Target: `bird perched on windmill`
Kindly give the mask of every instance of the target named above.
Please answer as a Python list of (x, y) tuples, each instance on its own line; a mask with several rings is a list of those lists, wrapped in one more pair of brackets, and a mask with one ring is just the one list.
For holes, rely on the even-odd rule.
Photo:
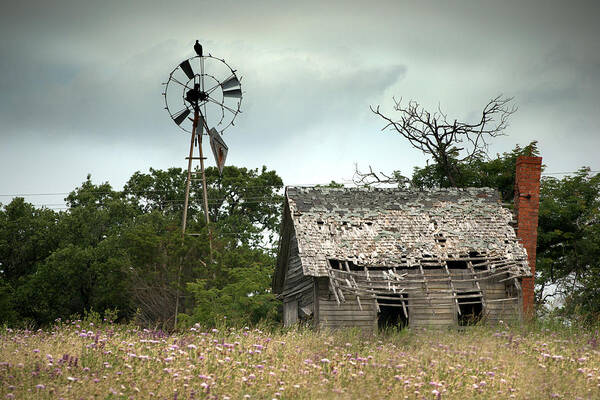
[(196, 42), (194, 46), (194, 49), (198, 56), (202, 57), (203, 55), (203, 50), (202, 46), (197, 39)]

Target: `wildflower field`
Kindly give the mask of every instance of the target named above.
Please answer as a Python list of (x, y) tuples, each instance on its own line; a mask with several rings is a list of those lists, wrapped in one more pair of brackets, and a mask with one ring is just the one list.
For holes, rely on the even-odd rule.
[(494, 328), (476, 327), (463, 331), (395, 331), (377, 335), (368, 335), (356, 330), (329, 332), (313, 332), (307, 329), (265, 330), (242, 328), (203, 329), (195, 326), (185, 333), (169, 334), (126, 326), (76, 321), (37, 331), (2, 329), (0, 333), (0, 398), (33, 399), (150, 399), (403, 399), (493, 399), (600, 398), (600, 359), (597, 332), (578, 332), (572, 328), (543, 329), (498, 327)]

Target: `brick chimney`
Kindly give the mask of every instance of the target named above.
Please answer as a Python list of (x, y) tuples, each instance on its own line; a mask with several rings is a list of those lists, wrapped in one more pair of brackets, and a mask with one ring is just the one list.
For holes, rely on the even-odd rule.
[(539, 204), (540, 182), (542, 157), (526, 156), (518, 156), (516, 164), (515, 194), (514, 202), (517, 220), (517, 226), (516, 233), (522, 244), (526, 250), (528, 255), (528, 262), (533, 276), (524, 278), (522, 282), (523, 312), (525, 316), (532, 316), (534, 311), (534, 283), (536, 260), (537, 233)]

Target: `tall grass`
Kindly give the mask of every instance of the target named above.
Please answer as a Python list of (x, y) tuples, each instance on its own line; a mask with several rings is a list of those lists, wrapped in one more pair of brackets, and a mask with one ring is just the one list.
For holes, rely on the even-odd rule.
[(203, 329), (197, 326), (188, 331), (174, 334), (105, 323), (76, 321), (37, 331), (3, 329), (0, 333), (0, 398), (135, 399), (370, 399), (488, 399), (507, 398), (530, 399), (562, 398), (600, 399), (600, 362), (598, 332), (592, 329), (584, 331), (562, 324), (533, 324), (515, 327), (503, 325), (496, 327), (475, 326), (463, 331), (449, 330), (389, 330), (376, 336), (359, 330), (325, 331), (315, 332), (302, 327), (290, 329), (227, 328)]

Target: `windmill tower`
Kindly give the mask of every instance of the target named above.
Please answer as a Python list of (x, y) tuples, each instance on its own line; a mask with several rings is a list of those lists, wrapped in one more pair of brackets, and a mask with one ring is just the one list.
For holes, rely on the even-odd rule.
[[(187, 217), (191, 182), (194, 178), (193, 160), (199, 161), (203, 192), (203, 206), (207, 227), (210, 222), (205, 171), (204, 163), (205, 159), (202, 146), (202, 139), (204, 135), (209, 136), (210, 142), (217, 165), (221, 174), (224, 165), (228, 149), (222, 137), (223, 131), (234, 124), (235, 117), (241, 112), (240, 108), (242, 97), (241, 83), (234, 70), (222, 59), (217, 58), (209, 54), (204, 56), (202, 47), (197, 40), (194, 49), (197, 55), (181, 62), (169, 75), (163, 94), (165, 101), (165, 108), (176, 125), (184, 132), (190, 135), (190, 147), (187, 159), (188, 165), (182, 224), (182, 235), (186, 234)], [(195, 157), (196, 146), (199, 154)]]

